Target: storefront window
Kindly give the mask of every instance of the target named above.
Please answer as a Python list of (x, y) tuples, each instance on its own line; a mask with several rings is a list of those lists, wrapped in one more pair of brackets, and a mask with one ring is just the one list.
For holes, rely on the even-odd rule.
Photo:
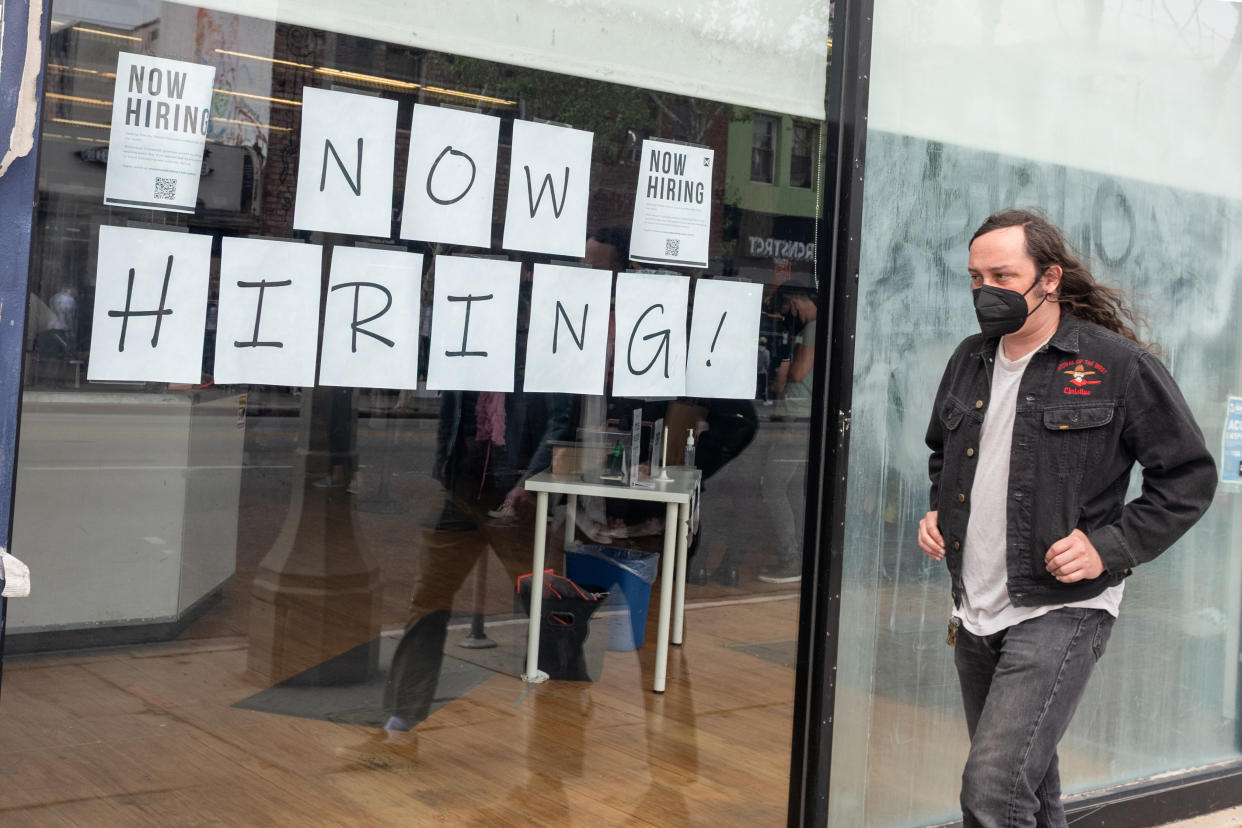
[[(955, 819), (968, 739), (952, 652), (944, 643), (952, 604), (946, 567), (923, 556), (916, 546), (917, 523), (928, 509), (926, 432), (939, 377), (957, 343), (977, 330), (966, 271), (969, 237), (991, 212), (1010, 207), (1041, 209), (1062, 228), (1102, 283), (1118, 285), (1146, 316), (1146, 339), (1156, 341), (1213, 450), (1220, 447), (1229, 402), (1242, 375), (1233, 319), (1238, 307), (1242, 167), (1227, 135), (1242, 119), (1236, 96), (1238, 4), (1170, 2), (1157, 13), (1141, 2), (1077, 8), (991, 7), (980, 15), (949, 3), (876, 2), (871, 82), (844, 579), (830, 825), (921, 826)], [(1088, 792), (1127, 796), (1126, 784), (1238, 758), (1238, 635), (1242, 612), (1237, 573), (1242, 564), (1236, 484), (1222, 483), (1206, 516), (1172, 548), (1128, 577), (1117, 624), (1058, 754), (1068, 806)], [(1196, 135), (1196, 152), (1185, 153), (1185, 135)], [(1129, 497), (1137, 496), (1141, 480), (1136, 468)]]
[[(383, 18), (308, 3), (294, 20), (259, 19), (226, 7), (65, 1), (52, 5), (13, 541), (42, 583), (32, 599), (10, 604), (3, 707), (22, 727), (4, 729), (3, 753), (26, 756), (0, 783), (18, 810), (71, 800), (171, 824), (203, 811), (236, 823), (445, 819), (467, 823), (589, 824), (645, 817), (669, 824), (782, 822), (786, 810), (810, 403), (818, 297), (813, 251), (821, 193), (775, 208), (725, 184), (757, 156), (731, 137), (754, 103), (703, 78), (643, 86), (634, 67), (557, 73), (494, 34), (509, 59), (383, 39), (404, 13), (384, 6)], [(179, 91), (163, 113), (184, 146), (139, 152), (117, 136), (113, 93), (155, 93), (166, 77)], [(546, 566), (601, 600), (546, 593), (538, 665), (551, 679), (527, 683), (528, 618), (517, 584), (531, 569), (536, 538), (545, 538)], [(535, 362), (541, 336), (584, 351), (591, 331), (608, 340), (589, 369), (567, 373)], [(657, 459), (686, 487), (688, 537), (656, 494), (671, 486), (647, 480)], [(491, 200), (469, 218), (436, 226), (425, 204), (454, 205), (476, 187)], [(681, 312), (650, 332), (630, 317), (643, 299)], [(193, 96), (198, 68), (211, 68), (206, 122), (180, 96)], [(164, 169), (197, 140), (204, 157), (189, 180)], [(140, 197), (115, 194), (113, 176), (151, 174)], [(824, 74), (827, 8), (807, 7), (822, 28), (810, 48)], [(141, 358), (176, 341), (186, 349), (167, 369)], [(771, 182), (778, 118), (758, 116), (769, 125), (765, 164)], [(684, 636), (674, 564), (684, 542)], [(656, 211), (657, 202), (685, 205), (702, 223)], [(567, 298), (591, 285), (602, 291), (575, 311)], [(635, 230), (635, 209), (644, 199), (656, 218)], [(392, 167), (378, 176), (370, 165), (385, 146)], [(616, 496), (588, 496), (583, 486), (615, 484)], [(545, 522), (536, 489), (552, 474)], [(658, 653), (662, 614), (674, 645)], [(805, 157), (811, 188), (818, 154)], [(355, 126), (357, 143), (331, 130)]]

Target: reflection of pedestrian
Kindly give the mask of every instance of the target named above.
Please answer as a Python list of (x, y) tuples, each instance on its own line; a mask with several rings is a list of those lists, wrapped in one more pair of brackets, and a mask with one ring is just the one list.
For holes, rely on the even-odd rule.
[(813, 366), (818, 300), (816, 292), (809, 288), (787, 284), (778, 291), (778, 298), (787, 303), (789, 312), (799, 327), (793, 341), (793, 347), (789, 359), (782, 363), (773, 382), (774, 390), (784, 395), (783, 413), (788, 416), (805, 418), (810, 416)]
[[(758, 579), (770, 583), (795, 583), (801, 580), (802, 558), (801, 516), (803, 511), (806, 467), (804, 451), (780, 435), (769, 443), (770, 454), (765, 467), (765, 480), (760, 492), (767, 511), (772, 518), (776, 534), (776, 563), (760, 568)], [(815, 358), (815, 343), (818, 296), (811, 288), (786, 283), (777, 294), (787, 304), (789, 312), (801, 327), (794, 340), (791, 358), (782, 363), (773, 382), (774, 390), (785, 395), (777, 410), (790, 419), (809, 419), (811, 408), (812, 374)]]
[(66, 350), (71, 354), (76, 350), (77, 311), (77, 301), (72, 287), (66, 285), (61, 287), (53, 296), (48, 306), (53, 314), (48, 328), (61, 333), (64, 338)]
[(493, 479), (485, 474), (487, 443), (477, 439), (478, 394), (457, 391), (442, 393), (433, 476), (443, 485), (443, 504), (438, 517), (422, 531), (417, 551), (419, 564), (406, 628), (390, 667), (383, 705), (387, 720), (383, 732), (364, 746), (340, 749), (341, 755), (367, 763), (383, 762), (406, 755), (417, 749), (413, 728), (430, 714), (444, 658), (444, 647), (455, 597), (467, 577), (490, 549), (499, 557), (511, 583), (531, 570), (530, 526), (510, 521), (488, 521), (487, 505), (499, 492), (485, 485)]
[[(706, 410), (704, 416), (707, 428), (700, 434), (695, 464), (702, 471), (703, 491), (708, 491), (707, 481), (748, 447), (754, 439), (759, 425), (754, 402), (750, 400), (704, 399), (698, 401)], [(729, 542), (719, 563), (709, 577), (717, 583), (730, 587), (738, 586), (738, 567), (745, 555), (745, 545), (735, 542)], [(700, 538), (696, 533), (690, 552), (691, 558), (687, 576), (688, 583), (703, 585), (708, 581), (707, 564), (702, 552), (697, 552)]]
[[(934, 561), (947, 560), (955, 607), (950, 629), (971, 745), (960, 792), (964, 826), (1065, 826), (1056, 749), (1107, 641), (1121, 602), (1124, 577), (1174, 543), (1208, 508), (1216, 486), (1215, 464), (1189, 409), (1167, 369), (1139, 343), (1125, 320), (1133, 318), (1115, 291), (1097, 284), (1052, 224), (1034, 213), (1012, 210), (991, 216), (972, 237), (968, 260), (980, 333), (963, 340), (945, 370), (928, 427), (932, 508), (919, 523), (918, 545)], [(1143, 466), (1142, 494), (1124, 502), (1135, 459)]]
[(759, 337), (757, 360), (757, 389), (756, 398), (764, 400), (765, 405), (769, 400), (769, 383), (768, 378), (771, 355), (766, 345), (767, 341), (766, 337)]

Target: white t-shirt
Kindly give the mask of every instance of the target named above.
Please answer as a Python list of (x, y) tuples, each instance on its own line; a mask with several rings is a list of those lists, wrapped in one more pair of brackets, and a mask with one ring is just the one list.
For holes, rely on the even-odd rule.
[(1046, 341), (1019, 360), (1006, 359), (1002, 340), (997, 349), (990, 401), (981, 431), (976, 472), (971, 491), (972, 506), (965, 539), (962, 568), (964, 595), (956, 614), (973, 635), (986, 636), (1063, 607), (1102, 608), (1114, 616), (1118, 615), (1125, 584), (1116, 584), (1094, 598), (1065, 604), (1015, 608), (1010, 602), (1007, 590), (1007, 513), (1011, 446), (1017, 399), (1022, 376), (1033, 355), (1046, 345)]

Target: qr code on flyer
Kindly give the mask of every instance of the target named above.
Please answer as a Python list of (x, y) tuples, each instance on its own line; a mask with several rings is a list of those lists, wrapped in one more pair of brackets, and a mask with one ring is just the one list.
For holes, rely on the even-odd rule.
[(678, 256), (680, 253), (680, 240), (675, 238), (666, 238), (665, 245), (665, 255), (670, 256)]
[(154, 184), (154, 198), (158, 200), (175, 200), (177, 191), (177, 180), (173, 178), (156, 177)]

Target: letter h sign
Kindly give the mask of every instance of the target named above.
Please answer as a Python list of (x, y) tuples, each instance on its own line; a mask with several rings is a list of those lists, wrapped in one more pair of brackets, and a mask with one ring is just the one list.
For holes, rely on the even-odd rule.
[(173, 233), (141, 229), (100, 226), (97, 277), (88, 379), (185, 383), (198, 383), (201, 377), (211, 252), (211, 236)]

